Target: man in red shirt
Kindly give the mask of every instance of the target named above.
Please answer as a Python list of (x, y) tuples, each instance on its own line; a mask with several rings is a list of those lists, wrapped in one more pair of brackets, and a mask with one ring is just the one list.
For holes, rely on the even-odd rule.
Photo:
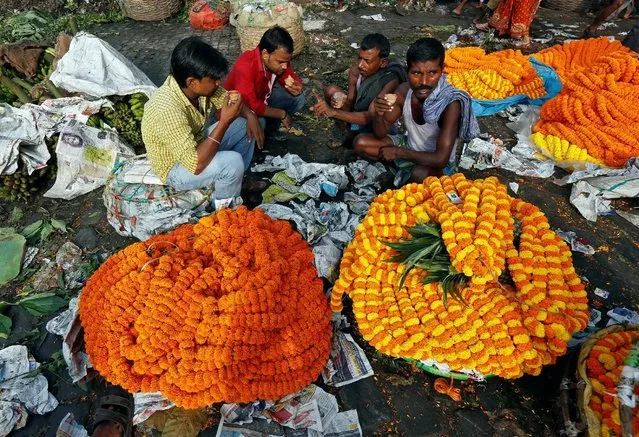
[(265, 118), (276, 131), (280, 121), (286, 129), (292, 127), (291, 115), (295, 112), (299, 112), (305, 104), (305, 97), (302, 91), (303, 86), (302, 82), (292, 69), (290, 63), (293, 51), (293, 40), (287, 30), (278, 25), (266, 31), (255, 49), (242, 53), (233, 67), (224, 84), (225, 89), (233, 89), (239, 91), (245, 104), (260, 118)]

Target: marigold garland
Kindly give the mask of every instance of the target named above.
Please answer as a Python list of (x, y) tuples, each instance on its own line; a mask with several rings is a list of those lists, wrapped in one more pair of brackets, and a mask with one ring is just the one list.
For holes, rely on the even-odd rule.
[(534, 132), (531, 137), (534, 143), (552, 157), (557, 162), (571, 161), (590, 162), (599, 165), (604, 165), (601, 161), (590, 156), (587, 151), (574, 144), (572, 144), (568, 141), (552, 135), (545, 135), (539, 132)]
[(585, 151), (593, 162), (600, 162), (608, 166), (622, 167), (629, 158), (639, 155), (639, 145), (636, 140), (639, 136), (639, 113), (636, 109), (639, 105), (639, 60), (617, 41), (611, 42), (606, 38), (574, 41), (542, 51), (536, 57), (556, 68), (564, 85), (560, 94), (544, 104), (541, 109), (541, 118), (533, 130), (546, 136), (555, 137)]
[(445, 72), (448, 73), (447, 79), (452, 85), (469, 93), (473, 98), (487, 100), (495, 100), (510, 97), (515, 95), (524, 94), (533, 99), (543, 97), (546, 93), (543, 80), (537, 73), (527, 57), (518, 50), (504, 50), (488, 54), (482, 49), (478, 47), (462, 47), (450, 49), (446, 52), (445, 65)]
[(130, 246), (110, 257), (91, 277), (81, 295), (79, 310), (85, 334), (86, 348), (97, 371), (109, 381), (130, 391), (161, 392), (180, 407), (197, 408), (216, 402), (247, 402), (259, 399), (276, 399), (300, 389), (314, 381), (324, 367), (331, 348), (330, 310), (314, 265), (314, 254), (305, 240), (285, 221), (274, 221), (259, 209), (250, 211), (242, 207), (235, 211), (227, 210), (202, 218), (196, 225), (184, 225), (173, 231)]
[[(601, 436), (612, 437), (622, 435), (621, 424), (619, 413), (619, 399), (615, 396), (625, 358), (639, 335), (639, 331), (622, 331), (609, 334), (596, 341), (586, 361), (586, 373), (590, 381), (593, 391), (590, 399), (589, 406), (601, 424)], [(633, 417), (633, 435), (639, 435), (639, 409)], [(635, 394), (639, 395), (639, 387), (635, 387)]]
[[(540, 372), (543, 365), (551, 363), (564, 353), (572, 333), (584, 329), (588, 319), (587, 298), (583, 284), (573, 268), (570, 249), (549, 227), (546, 217), (533, 205), (507, 195), (505, 186), (494, 177), (472, 181), (458, 173), (450, 177), (428, 178), (421, 184), (410, 184), (398, 190), (389, 190), (375, 198), (342, 258), (339, 277), (332, 291), (331, 304), (334, 311), (341, 311), (343, 294), (349, 293), (360, 332), (367, 341), (382, 353), (419, 360), (434, 359), (457, 371), (470, 370), (512, 378)], [(404, 288), (398, 289), (398, 279), (406, 265), (386, 261), (397, 252), (381, 242), (409, 238), (406, 228), (431, 220), (441, 225), (442, 236), (453, 267), (470, 278), (470, 285), (461, 292), (468, 306), (456, 301), (445, 307), (437, 283), (420, 284), (426, 273), (420, 269), (413, 269), (407, 274)], [(514, 219), (520, 220), (522, 230), (519, 246), (514, 246)], [(497, 281), (507, 268), (515, 287)], [(453, 203), (454, 194), (462, 200), (460, 204)]]

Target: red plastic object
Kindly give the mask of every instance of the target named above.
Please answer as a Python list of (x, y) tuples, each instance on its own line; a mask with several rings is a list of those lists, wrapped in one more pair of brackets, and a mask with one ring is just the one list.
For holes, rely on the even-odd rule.
[(189, 17), (191, 25), (193, 28), (201, 30), (215, 30), (223, 28), (227, 24), (229, 19), (228, 15), (217, 10), (218, 9), (213, 10), (210, 8), (208, 0), (199, 0), (194, 3), (189, 13)]

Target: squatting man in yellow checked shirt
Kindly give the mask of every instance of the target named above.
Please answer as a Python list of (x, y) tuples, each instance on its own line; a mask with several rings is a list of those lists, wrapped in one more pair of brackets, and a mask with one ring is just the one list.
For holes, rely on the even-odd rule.
[(229, 68), (228, 62), (221, 53), (197, 37), (183, 39), (175, 48), (171, 57), (171, 73), (165, 82), (154, 94), (146, 105), (142, 125), (142, 134), (152, 169), (163, 182), (179, 191), (215, 186), (214, 205), (216, 210), (242, 203), (240, 194), (244, 171), (249, 167), (255, 147), (262, 148), (264, 139), (262, 127), (256, 115), (242, 103), (241, 95), (235, 91), (227, 91), (220, 85)]

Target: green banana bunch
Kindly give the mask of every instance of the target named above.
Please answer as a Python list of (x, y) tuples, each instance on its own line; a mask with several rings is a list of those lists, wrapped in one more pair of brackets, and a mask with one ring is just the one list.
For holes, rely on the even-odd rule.
[(101, 117), (97, 114), (94, 114), (89, 117), (86, 123), (86, 125), (92, 127), (100, 129), (104, 129), (104, 122)]
[[(107, 124), (116, 129), (121, 136), (132, 146), (138, 151), (143, 150), (143, 144), (140, 125), (127, 97), (112, 96), (110, 100), (114, 101), (114, 109), (107, 108), (103, 108), (101, 113)], [(143, 108), (138, 105), (135, 111), (143, 111)], [(140, 102), (139, 98), (136, 98), (136, 103)]]
[[(50, 179), (53, 165), (35, 171), (29, 176), (26, 165), (21, 160), (18, 169), (15, 173), (11, 175), (3, 176), (1, 180), (2, 184), (0, 188), (0, 198), (12, 201), (26, 201), (30, 199), (32, 195), (40, 189), (46, 181)], [(55, 172), (52, 174), (55, 176)]]
[(141, 122), (144, 112), (144, 104), (148, 101), (148, 97), (143, 93), (137, 93), (130, 96), (129, 100), (129, 104), (134, 115), (136, 120), (139, 122)]

